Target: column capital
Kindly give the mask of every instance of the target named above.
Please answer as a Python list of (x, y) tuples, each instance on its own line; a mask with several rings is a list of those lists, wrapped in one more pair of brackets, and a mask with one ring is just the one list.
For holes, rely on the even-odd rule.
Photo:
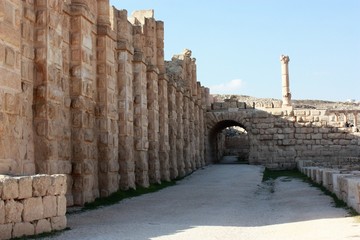
[(285, 64), (287, 64), (290, 60), (289, 56), (285, 55), (281, 55), (280, 57), (280, 61), (284, 63)]

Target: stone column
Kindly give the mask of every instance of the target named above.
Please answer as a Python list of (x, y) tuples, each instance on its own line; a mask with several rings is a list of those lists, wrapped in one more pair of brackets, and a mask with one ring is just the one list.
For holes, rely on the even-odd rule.
[(71, 162), (71, 154), (70, 107), (71, 101), (69, 97), (69, 26), (67, 24), (69, 16), (64, 13), (64, 1), (57, 0), (52, 2), (42, 1), (36, 1), (34, 7), (35, 12), (33, 14), (29, 8), (25, 10), (27, 17), (31, 19), (32, 15), (36, 16), (35, 25), (35, 29), (27, 29), (23, 26), (23, 34), (30, 30), (27, 34), (35, 33), (34, 39), (35, 53), (34, 66), (29, 66), (35, 70), (34, 99), (34, 129), (36, 129), (36, 134), (34, 139), (35, 145), (35, 156), (37, 167), (37, 173), (43, 173), (50, 174), (61, 173), (68, 174), (69, 193), (67, 197), (69, 204), (73, 203), (71, 192), (72, 180), (70, 176), (72, 166)]
[[(189, 99), (189, 130), (188, 134), (189, 150), (189, 162), (191, 170), (192, 171), (196, 170), (195, 155), (195, 147), (196, 142), (195, 137), (195, 130), (196, 132), (195, 125), (195, 107), (194, 98), (192, 97), (190, 98)], [(193, 92), (196, 91), (195, 89)]]
[(200, 121), (201, 125), (200, 130), (200, 139), (201, 149), (200, 154), (202, 166), (204, 166), (206, 165), (205, 158), (205, 138), (206, 124), (205, 120), (206, 108), (206, 91), (205, 87), (201, 87), (201, 102), (200, 117)]
[[(71, 38), (70, 90), (71, 98), (71, 111), (72, 127), (71, 131), (72, 141), (72, 159), (73, 163), (72, 168), (74, 205), (82, 205), (86, 202), (90, 202), (99, 196), (98, 183), (97, 145), (95, 127), (95, 119), (96, 75), (96, 44), (96, 34), (93, 27), (96, 22), (96, 17), (91, 12), (95, 12), (96, 1), (74, 1), (70, 5), (72, 17), (70, 30)], [(88, 11), (90, 7), (94, 11)]]
[(211, 103), (212, 103), (211, 101), (210, 90), (209, 88), (205, 88), (204, 91), (204, 96), (205, 100), (204, 98), (205, 104), (206, 110), (210, 110), (211, 108)]
[(120, 177), (119, 173), (118, 150), (118, 113), (116, 87), (117, 89), (117, 82), (115, 76), (115, 54), (114, 56), (116, 34), (110, 30), (109, 11), (109, 5), (108, 0), (104, 0), (100, 1), (97, 1), (98, 7), (97, 43), (97, 97), (96, 116), (98, 139), (98, 160), (100, 197), (106, 197), (119, 189), (119, 181)]
[(148, 151), (149, 159), (148, 158), (149, 164), (149, 177), (150, 183), (160, 183), (161, 181), (160, 171), (159, 148), (159, 113), (158, 90), (158, 73), (159, 75), (158, 69), (152, 65), (148, 67), (147, 74), (147, 92), (148, 124), (148, 135), (149, 147)]
[(185, 170), (186, 174), (192, 173), (191, 157), (190, 134), (191, 136), (190, 127), (191, 127), (190, 120), (190, 102), (189, 93), (185, 93), (183, 97), (183, 148), (183, 154), (185, 166)]
[(71, 96), (70, 81), (71, 49), (71, 38), (70, 34), (71, 22), (71, 15), (69, 11), (69, 3), (63, 3), (62, 20), (62, 32), (58, 32), (62, 37), (62, 73), (61, 78), (58, 89), (62, 89), (64, 96), (64, 104), (63, 108), (60, 108), (62, 114), (60, 116), (62, 124), (61, 125), (62, 131), (60, 131), (59, 146), (60, 151), (59, 152), (59, 158), (57, 166), (58, 168), (57, 174), (58, 173), (67, 175), (67, 190), (66, 194), (68, 206), (73, 205), (72, 190), (73, 183), (71, 175), (72, 173), (72, 149), (71, 130), (72, 126), (71, 121)]
[(194, 149), (193, 157), (194, 159), (195, 169), (197, 169), (201, 167), (200, 163), (199, 152), (200, 148), (199, 139), (199, 127), (200, 129), (199, 120), (199, 107), (198, 102), (199, 101), (195, 100), (194, 109), (194, 146), (193, 151)]
[(164, 22), (160, 21), (156, 21), (156, 50), (157, 62), (157, 66), (159, 70), (160, 74), (165, 74), (166, 70), (165, 70), (164, 51)]
[(196, 130), (197, 128), (196, 135), (197, 146), (196, 149), (196, 158), (197, 168), (198, 168), (202, 167), (201, 154), (202, 149), (201, 142), (201, 134), (202, 122), (201, 117), (202, 113), (201, 104), (201, 86), (200, 82), (197, 82), (197, 90), (198, 96), (197, 94), (196, 111), (196, 119), (195, 123), (197, 124)]
[(159, 154), (160, 160), (161, 176), (161, 180), (166, 181), (170, 181), (170, 175), (169, 152), (170, 147), (169, 144), (169, 118), (168, 113), (169, 115), (168, 108), (168, 79), (165, 74), (162, 74), (159, 79), (159, 113), (160, 111), (159, 120), (159, 127), (160, 139)]
[(282, 81), (282, 90), (283, 106), (287, 107), (290, 106), (291, 106), (291, 96), (289, 82), (289, 78), (288, 63), (290, 60), (289, 56), (281, 55), (280, 59), (281, 63)]
[(120, 188), (124, 190), (136, 188), (135, 181), (135, 169), (134, 146), (134, 119), (133, 80), (133, 67), (132, 65), (133, 61), (134, 49), (132, 45), (132, 26), (127, 19), (127, 11), (123, 10), (119, 11), (114, 9), (114, 14), (116, 21), (116, 30), (118, 35), (117, 56), (118, 71), (117, 75), (118, 85), (118, 102), (119, 120), (118, 124), (119, 132), (119, 153), (118, 153), (120, 168)]
[(170, 175), (171, 179), (173, 179), (177, 178), (179, 173), (178, 174), (177, 153), (177, 130), (178, 126), (177, 121), (177, 116), (178, 106), (176, 103), (176, 90), (175, 83), (174, 81), (170, 81), (168, 87), (168, 101), (169, 123), (169, 143), (170, 147), (169, 154)]
[(147, 96), (148, 118), (148, 136), (149, 146), (148, 153), (149, 175), (149, 179), (150, 183), (161, 183), (161, 175), (159, 155), (159, 98), (158, 94), (159, 90), (159, 70), (157, 67), (157, 56), (156, 52), (157, 46), (157, 31), (156, 22), (153, 15), (153, 11), (149, 10), (139, 11), (133, 14), (142, 24), (144, 42), (142, 48), (144, 54), (147, 67)]
[(177, 86), (176, 97), (177, 117), (177, 130), (176, 128), (177, 133), (176, 148), (176, 153), (177, 165), (178, 173), (180, 177), (185, 176), (186, 172), (185, 169), (184, 148), (184, 101), (183, 90), (181, 86)]
[(169, 153), (170, 149), (169, 142), (169, 116), (168, 89), (168, 85), (169, 79), (165, 73), (164, 52), (164, 23), (161, 21), (156, 21), (156, 48), (157, 66), (160, 72), (158, 85), (159, 87), (159, 124), (159, 151), (161, 174), (161, 179), (165, 181), (170, 181), (170, 172)]
[[(135, 155), (134, 153), (135, 161), (135, 168), (136, 184), (145, 187), (149, 187), (148, 164), (148, 150), (149, 146), (148, 137), (148, 122), (147, 99), (147, 91), (146, 66), (144, 57), (142, 52), (137, 52), (135, 51), (133, 63), (133, 72), (134, 76), (133, 83), (134, 105), (134, 133)], [(133, 27), (138, 29), (134, 30), (136, 34), (141, 31), (141, 27)]]
[[(34, 4), (33, 2), (27, 2), (27, 3), (20, 1), (22, 3), (23, 11), (14, 11), (15, 13), (20, 15), (22, 12), (21, 35), (21, 88), (22, 92), (20, 101), (22, 124), (22, 135), (17, 137), (21, 137), (19, 151), (20, 155), (18, 159), (21, 163), (17, 165), (22, 169), (17, 174), (35, 174), (34, 140), (33, 119), (33, 102), (34, 96), (33, 92), (34, 86), (34, 71), (35, 73), (34, 64), (34, 36), (33, 31), (35, 23)], [(67, 162), (68, 166), (70, 165), (70, 146), (64, 151), (65, 153), (62, 157), (63, 162)], [(15, 78), (3, 77), (10, 82), (17, 82)], [(21, 27), (18, 24), (20, 19), (15, 16), (16, 21), (14, 22), (16, 27)], [(68, 147), (70, 145), (69, 136), (65, 141)], [(0, 129), (0, 134), (3, 140), (4, 135)], [(14, 34), (20, 34), (20, 31), (14, 31)], [(4, 76), (4, 73), (0, 70), (0, 76)], [(0, 36), (1, 39), (6, 39), (6, 36)], [(16, 64), (16, 68), (20, 69), (20, 65)], [(2, 34), (6, 35), (8, 34), (5, 30)], [(10, 41), (12, 44), (17, 42)], [(0, 83), (1, 87), (5, 85)], [(10, 73), (7, 70), (5, 73)], [(67, 131), (69, 126), (67, 124)], [(9, 54), (7, 57), (11, 57)], [(69, 172), (65, 173), (69, 175)], [(3, 123), (4, 119), (2, 119)]]

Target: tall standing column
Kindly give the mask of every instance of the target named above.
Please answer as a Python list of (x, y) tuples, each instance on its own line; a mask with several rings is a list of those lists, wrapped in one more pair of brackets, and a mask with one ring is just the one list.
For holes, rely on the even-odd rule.
[(147, 72), (147, 97), (148, 119), (148, 135), (149, 147), (148, 151), (149, 165), (149, 179), (151, 183), (160, 183), (161, 181), (160, 167), (159, 154), (159, 116), (158, 81), (158, 75), (159, 73), (157, 68), (152, 65), (148, 67)]
[(158, 85), (159, 95), (159, 150), (159, 154), (161, 174), (161, 179), (165, 181), (170, 181), (170, 171), (171, 165), (169, 159), (170, 146), (169, 145), (169, 114), (168, 91), (169, 79), (165, 73), (164, 52), (164, 23), (161, 21), (156, 21), (156, 48), (157, 66), (160, 72)]
[[(77, 1), (73, 0), (71, 4), (71, 28), (70, 26), (71, 42), (70, 83), (72, 130), (71, 128), (72, 148), (72, 165), (73, 187), (74, 205), (80, 205), (92, 201), (99, 196), (98, 183), (97, 150), (97, 146), (95, 126), (95, 113), (96, 75), (96, 37), (96, 33), (93, 27), (96, 21), (96, 16), (91, 14), (96, 11), (94, 8), (95, 1)], [(87, 10), (92, 7), (92, 11)]]
[(191, 135), (190, 128), (191, 127), (190, 120), (190, 102), (189, 93), (185, 93), (183, 97), (183, 154), (185, 166), (185, 170), (186, 174), (188, 174), (192, 172), (191, 159), (191, 152), (190, 139)]
[(98, 10), (97, 29), (97, 97), (96, 116), (98, 140), (98, 154), (99, 180), (100, 196), (104, 197), (108, 196), (119, 189), (119, 175), (118, 148), (118, 129), (117, 125), (118, 120), (117, 95), (115, 91), (117, 83), (115, 76), (115, 67), (111, 67), (115, 65), (115, 56), (114, 54), (116, 34), (110, 30), (109, 11), (109, 4), (108, 0), (97, 1)]
[(288, 107), (286, 106), (291, 106), (291, 96), (289, 84), (289, 77), (288, 64), (290, 60), (289, 56), (281, 55), (280, 59), (281, 63), (282, 79), (282, 90), (283, 106)]
[[(136, 184), (145, 187), (149, 187), (149, 179), (148, 172), (149, 168), (148, 163), (148, 150), (149, 146), (148, 137), (148, 122), (147, 99), (147, 91), (146, 66), (144, 57), (142, 52), (135, 52), (134, 56), (133, 65), (133, 70), (134, 76), (133, 83), (134, 105), (134, 133), (135, 155), (134, 153), (135, 161), (135, 168)], [(138, 32), (138, 28), (135, 32)]]
[(185, 171), (184, 147), (184, 97), (182, 88), (179, 86), (177, 87), (176, 96), (177, 116), (177, 130), (176, 128), (177, 133), (176, 138), (177, 136), (176, 143), (176, 153), (177, 165), (178, 173), (180, 177), (185, 176), (186, 172)]
[(200, 116), (200, 125), (201, 123), (200, 132), (200, 141), (201, 149), (200, 153), (202, 166), (204, 166), (206, 165), (205, 158), (205, 131), (206, 125), (204, 115), (205, 117), (206, 111), (206, 99), (205, 95), (206, 91), (205, 87), (201, 87), (201, 97)]
[(169, 151), (169, 133), (168, 100), (168, 79), (163, 73), (159, 79), (159, 110), (160, 114), (159, 119), (159, 131), (160, 135), (159, 136), (159, 155), (160, 159), (161, 177), (162, 181), (170, 181), (170, 174)]
[(170, 175), (171, 179), (175, 179), (178, 175), (177, 153), (177, 124), (178, 126), (177, 119), (177, 111), (179, 107), (176, 103), (176, 90), (175, 83), (174, 81), (170, 81), (168, 87), (168, 104), (169, 120), (169, 141), (170, 149), (169, 153)]
[(133, 109), (134, 105), (133, 94), (133, 67), (132, 65), (133, 61), (134, 49), (131, 43), (132, 39), (132, 26), (127, 19), (127, 10), (122, 10), (118, 11), (114, 9), (117, 26), (118, 41), (117, 52), (118, 72), (117, 76), (118, 80), (118, 104), (119, 120), (118, 124), (119, 132), (119, 151), (118, 155), (120, 167), (120, 188), (124, 190), (136, 188), (135, 183), (135, 170), (134, 147), (134, 114)]

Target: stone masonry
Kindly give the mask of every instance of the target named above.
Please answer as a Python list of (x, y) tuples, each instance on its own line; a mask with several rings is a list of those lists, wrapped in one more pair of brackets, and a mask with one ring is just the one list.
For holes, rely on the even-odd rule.
[(359, 167), (360, 157), (354, 157), (352, 158), (344, 158), (335, 162), (324, 161), (308, 160), (299, 160), (297, 163), (298, 170), (305, 174), (313, 181), (321, 185), (331, 192), (335, 194), (337, 198), (341, 200), (360, 214), (360, 171)]
[(66, 226), (67, 222), (65, 214), (66, 212), (66, 175), (56, 174), (58, 175), (42, 175), (15, 177), (0, 175), (0, 239), (7, 239), (31, 235), (35, 235), (56, 230), (63, 230)]
[[(196, 60), (188, 48), (168, 61), (164, 61), (164, 23), (155, 19), (153, 10), (137, 11), (129, 18), (127, 11), (110, 8), (108, 0), (1, 0), (0, 5), (0, 174), (22, 176), (35, 180), (34, 174), (62, 174), (66, 180), (66, 202), (68, 206), (81, 205), (120, 190), (134, 189), (138, 186), (147, 187), (151, 184), (182, 177), (208, 164), (218, 162), (224, 148), (224, 137), (219, 133), (227, 127), (236, 126), (244, 128), (247, 134), (249, 162), (277, 169), (295, 168), (298, 160), (314, 160), (333, 163), (344, 158), (358, 158), (360, 154), (360, 134), (358, 130), (359, 109), (335, 109), (307, 108), (297, 109), (293, 107), (289, 85), (288, 56), (281, 56), (283, 101), (239, 101), (235, 99), (219, 103), (197, 80)], [(24, 219), (25, 213), (12, 216), (6, 209), (26, 211), (25, 200), (15, 195), (7, 198), (5, 194), (12, 194), (1, 181), (0, 190), (0, 232), (9, 232), (11, 221), (11, 237), (35, 233), (40, 221), (44, 230), (53, 222), (52, 217), (62, 217), (63, 215), (37, 217), (31, 220)], [(45, 204), (45, 197), (32, 193), (29, 201)], [(8, 180), (20, 185), (20, 179)], [(6, 221), (6, 215), (14, 219)]]
[(105, 197), (120, 189), (124, 190), (175, 179), (202, 167), (205, 163), (204, 144), (206, 98), (208, 91), (197, 82), (195, 59), (191, 57), (191, 51), (187, 50), (168, 62), (164, 62), (164, 22), (155, 20), (153, 10), (138, 11), (128, 18), (126, 10), (111, 8), (108, 0), (1, 0), (0, 8), (0, 174), (19, 175), (46, 174), (65, 174), (67, 178), (67, 191), (66, 196), (68, 205), (82, 205), (99, 197)]
[(360, 157), (360, 133), (358, 128), (357, 121), (360, 111), (355, 109), (351, 110), (323, 109), (291, 109), (288, 107), (282, 108), (278, 101), (272, 102), (248, 103), (235, 101), (227, 102), (216, 102), (212, 104), (212, 109), (208, 111), (206, 115), (207, 125), (207, 155), (206, 159), (210, 162), (218, 162), (219, 158), (216, 159), (217, 144), (223, 144), (216, 141), (217, 133), (220, 133), (222, 129), (232, 126), (238, 126), (244, 128), (247, 132), (250, 150), (249, 155), (249, 162), (252, 164), (261, 164), (274, 169), (283, 169), (296, 168), (296, 160), (337, 161), (342, 158), (355, 157)]

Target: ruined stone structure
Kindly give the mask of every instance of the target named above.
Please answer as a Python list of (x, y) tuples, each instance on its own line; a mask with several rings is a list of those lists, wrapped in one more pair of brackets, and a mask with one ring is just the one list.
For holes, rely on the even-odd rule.
[(29, 176), (13, 177), (0, 175), (0, 239), (7, 239), (21, 237), (24, 235), (30, 235), (39, 234), (56, 230), (63, 230), (66, 226), (67, 222), (66, 217), (66, 200), (65, 196), (66, 190), (66, 175), (43, 175)]
[(108, 195), (120, 189), (128, 189), (169, 180), (189, 173), (205, 164), (204, 156), (205, 104), (209, 92), (197, 82), (195, 59), (191, 57), (191, 51), (187, 50), (169, 62), (164, 62), (164, 22), (155, 20), (153, 10), (135, 12), (129, 19), (126, 11), (110, 8), (108, 0), (38, 0), (34, 1), (16, 0), (1, 0), (0, 8), (0, 174), (22, 175), (59, 173), (67, 175), (67, 205), (80, 205)]
[[(252, 107), (259, 105), (256, 103), (247, 104), (243, 102), (231, 101), (233, 102), (216, 102), (212, 104), (212, 109), (208, 111), (206, 115), (208, 135), (207, 136), (207, 158), (209, 162), (216, 162), (221, 159), (216, 159), (216, 149), (218, 149), (217, 135), (222, 129), (232, 126), (238, 126), (243, 128), (247, 131), (249, 140), (250, 147), (249, 160), (251, 164), (262, 164), (273, 169), (295, 168), (297, 160), (311, 159), (325, 161), (334, 161), (345, 158), (360, 156), (360, 133), (356, 124), (360, 111), (356, 110), (312, 109), (299, 109), (289, 110), (289, 107), (281, 108), (278, 102), (258, 104), (265, 107)], [(345, 123), (351, 122), (352, 127)]]
[[(281, 56), (282, 65), (283, 101), (238, 101), (234, 99), (224, 102), (213, 102), (208, 89), (201, 86), (196, 77), (196, 60), (191, 57), (191, 50), (186, 50), (169, 61), (164, 61), (164, 23), (154, 19), (153, 10), (138, 11), (128, 18), (126, 10), (111, 9), (107, 0), (1, 0), (0, 5), (0, 174), (12, 175), (63, 174), (66, 178), (66, 198), (68, 206), (81, 205), (98, 197), (105, 197), (116, 191), (167, 181), (183, 176), (207, 164), (217, 162), (222, 155), (224, 139), (220, 133), (225, 127), (236, 126), (244, 128), (247, 134), (249, 162), (277, 169), (295, 168), (297, 160), (337, 161), (344, 158), (360, 157), (360, 134), (357, 130), (359, 110), (315, 109), (294, 109), (291, 103), (288, 66), (289, 57)], [(25, 199), (44, 204), (48, 201), (64, 204), (64, 198), (47, 190), (40, 196), (35, 193), (24, 196), (7, 196), (10, 181), (14, 189), (19, 189), (23, 178), (11, 178), (11, 180), (0, 181), (0, 233), (12, 231), (17, 236), (47, 229), (59, 229), (58, 220), (63, 220), (61, 227), (65, 227), (62, 209), (52, 216), (44, 214), (33, 219), (25, 217)], [(9, 221), (12, 215), (2, 209), (7, 206), (12, 210), (12, 204), (19, 207), (22, 218), (15, 214), (16, 221)], [(32, 177), (24, 178), (33, 180), (32, 189), (39, 187)], [(21, 225), (21, 230), (12, 229)]]
[(359, 189), (360, 185), (360, 169), (359, 165), (360, 161), (360, 157), (354, 157), (335, 161), (322, 161), (302, 160), (298, 161), (298, 168), (302, 173), (307, 175), (310, 179), (326, 188), (329, 191), (335, 194), (337, 198), (345, 202), (348, 206), (352, 208), (360, 214), (360, 193)]

